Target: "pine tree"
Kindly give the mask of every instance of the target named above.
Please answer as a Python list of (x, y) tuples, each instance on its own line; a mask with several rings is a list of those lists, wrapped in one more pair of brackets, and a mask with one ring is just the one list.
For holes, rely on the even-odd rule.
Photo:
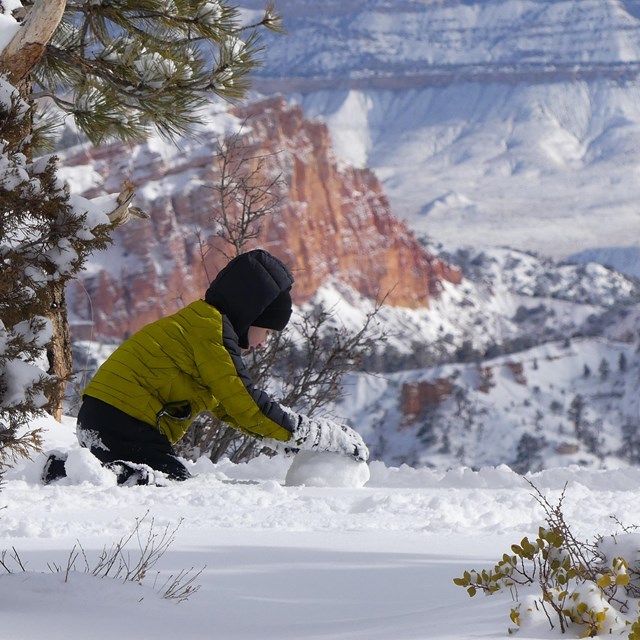
[(621, 352), (619, 356), (618, 365), (619, 371), (624, 373), (627, 369), (627, 360), (626, 356), (624, 352)]
[[(88, 218), (87, 201), (72, 200), (64, 186), (57, 181), (55, 157), (46, 162), (33, 161), (38, 151), (35, 123), (38, 117), (37, 106), (43, 101), (54, 104), (63, 115), (71, 115), (80, 131), (94, 144), (115, 140), (138, 140), (157, 130), (170, 140), (190, 131), (203, 115), (200, 108), (215, 95), (234, 100), (246, 95), (250, 71), (260, 62), (259, 29), (281, 29), (270, 4), (259, 22), (242, 26), (239, 11), (222, 0), (33, 0), (11, 14), (0, 1), (0, 13), (21, 23), (11, 41), (0, 53), (0, 73), (9, 80), (0, 86), (0, 397), (0, 463), (39, 444), (37, 432), (23, 429), (43, 408), (58, 413), (65, 382), (71, 368), (69, 332), (63, 284), (81, 269), (86, 256), (106, 245), (110, 219), (124, 220), (134, 211), (129, 207), (133, 194), (126, 184), (109, 217)], [(49, 131), (52, 124), (46, 121), (39, 131)]]
[(637, 418), (627, 418), (621, 429), (622, 431), (622, 441), (623, 445), (620, 449), (619, 454), (622, 458), (635, 465), (640, 464), (640, 424)]
[(579, 394), (577, 394), (572, 401), (567, 412), (568, 417), (574, 428), (574, 432), (577, 439), (581, 440), (583, 435), (585, 404), (583, 397)]
[(27, 427), (29, 420), (45, 406), (55, 380), (44, 371), (45, 348), (51, 336), (52, 283), (61, 286), (81, 268), (88, 253), (106, 244), (108, 224), (89, 224), (85, 213), (78, 213), (71, 204), (68, 193), (56, 177), (55, 159), (34, 164), (27, 161), (24, 149), (27, 142), (14, 133), (24, 130), (24, 122), (30, 118), (30, 108), (7, 82), (0, 81), (0, 94), (6, 95), (6, 99), (0, 102), (0, 140), (4, 141), (0, 175), (0, 467), (40, 444), (38, 431)]
[(536, 436), (525, 432), (521, 437), (517, 446), (516, 458), (511, 465), (512, 468), (515, 472), (523, 474), (532, 471), (537, 471), (543, 466), (542, 451), (546, 445), (546, 439), (542, 436)]

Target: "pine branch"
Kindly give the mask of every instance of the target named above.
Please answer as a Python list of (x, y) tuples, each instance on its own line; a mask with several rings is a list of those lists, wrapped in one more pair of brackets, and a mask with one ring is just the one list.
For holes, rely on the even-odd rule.
[(59, 108), (73, 116), (79, 127), (95, 145), (107, 140), (138, 140), (156, 130), (170, 140), (190, 133), (202, 117), (200, 109), (212, 97), (217, 96), (233, 102), (243, 98), (250, 87), (249, 75), (259, 64), (263, 49), (259, 43), (259, 30), (283, 31), (272, 3), (268, 5), (262, 20), (250, 25), (241, 26), (238, 10), (222, 0), (216, 3), (200, 0), (139, 0), (113, 0), (109, 2), (68, 2), (62, 22), (47, 46), (41, 61), (33, 70), (34, 88), (33, 97), (51, 96)]

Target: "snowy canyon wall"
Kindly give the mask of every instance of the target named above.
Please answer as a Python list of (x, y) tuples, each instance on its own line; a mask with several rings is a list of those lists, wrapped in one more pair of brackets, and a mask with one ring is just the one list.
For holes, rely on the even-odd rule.
[[(461, 81), (526, 80), (530, 83), (552, 80), (587, 79), (608, 75), (614, 78), (634, 78), (640, 69), (640, 1), (632, 0), (329, 0), (318, 4), (315, 0), (279, 0), (277, 6), (284, 19), (287, 36), (267, 36), (266, 65), (259, 73), (261, 82), (294, 82), (297, 89), (308, 91), (323, 88), (392, 88), (443, 85)], [(256, 9), (264, 5), (263, 0), (243, 0), (242, 5)]]
[[(636, 170), (640, 162), (640, 2), (615, 0), (354, 0), (317, 3), (310, 0), (281, 0), (278, 4), (288, 32), (285, 37), (267, 36), (265, 66), (256, 76), (255, 88), (265, 93), (280, 92), (299, 101), (307, 114), (324, 118), (332, 132), (337, 156), (353, 165), (373, 168), (379, 178), (395, 212), (406, 220), (412, 229), (442, 242), (510, 246), (563, 258), (585, 249), (637, 248), (640, 188)], [(258, 8), (260, 0), (245, 0), (246, 7)], [(606, 254), (617, 264), (615, 250)]]
[[(295, 302), (304, 303), (326, 282), (336, 280), (371, 298), (385, 298), (388, 304), (412, 308), (428, 307), (431, 298), (438, 295), (443, 280), (458, 284), (462, 277), (458, 270), (426, 252), (405, 224), (395, 219), (375, 175), (369, 170), (337, 166), (326, 125), (305, 119), (302, 109), (276, 97), (235, 110), (235, 123), (241, 123), (236, 144), (246, 158), (261, 158), (267, 182), (281, 176), (281, 205), (261, 221), (260, 237), (251, 243), (272, 251), (291, 267), (298, 281), (294, 289)], [(137, 205), (150, 213), (151, 220), (131, 223), (116, 231), (112, 248), (94, 257), (84, 278), (68, 290), (74, 336), (119, 340), (149, 322), (203, 296), (210, 279), (225, 263), (214, 217), (219, 208), (220, 164), (217, 133), (211, 131), (192, 148), (172, 149), (155, 141), (133, 147), (114, 145), (96, 150), (70, 149), (62, 155), (63, 173), (75, 189), (92, 198), (118, 189), (122, 179), (129, 179), (138, 189)], [(223, 111), (212, 118), (231, 119)]]

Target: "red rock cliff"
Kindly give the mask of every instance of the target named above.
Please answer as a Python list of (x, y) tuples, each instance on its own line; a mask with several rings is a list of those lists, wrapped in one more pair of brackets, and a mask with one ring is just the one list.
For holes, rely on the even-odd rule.
[[(321, 285), (334, 277), (367, 296), (379, 299), (386, 295), (387, 304), (414, 308), (428, 306), (430, 298), (438, 295), (443, 279), (457, 284), (461, 277), (459, 271), (427, 253), (404, 223), (394, 218), (377, 179), (371, 171), (339, 167), (333, 155), (329, 133), (324, 124), (306, 120), (301, 109), (275, 97), (238, 109), (235, 114), (244, 124), (239, 140), (245, 157), (262, 158), (264, 172), (282, 178), (281, 203), (272, 214), (262, 219), (261, 235), (252, 245), (266, 248), (289, 264), (296, 277), (293, 297), (298, 304), (310, 298)], [(209, 281), (225, 262), (213, 219), (219, 204), (219, 193), (212, 185), (219, 185), (220, 171), (216, 142), (213, 138), (177, 156), (169, 157), (151, 143), (134, 147), (115, 145), (88, 152), (73, 150), (61, 157), (61, 165), (99, 174), (84, 194), (89, 197), (115, 191), (126, 177), (139, 189), (136, 203), (151, 214), (151, 221), (135, 222), (115, 231), (113, 248), (93, 261), (83, 279), (83, 287), (71, 287), (69, 299), (76, 335), (81, 335), (82, 319), (93, 322), (93, 335), (119, 339), (151, 321), (203, 295)]]

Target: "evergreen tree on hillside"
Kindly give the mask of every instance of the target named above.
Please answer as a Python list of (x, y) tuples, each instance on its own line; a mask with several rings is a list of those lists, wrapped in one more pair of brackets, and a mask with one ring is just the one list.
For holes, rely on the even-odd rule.
[(608, 378), (611, 369), (608, 361), (604, 358), (603, 357), (599, 365), (598, 370), (602, 379), (605, 380)]
[(630, 463), (634, 465), (640, 464), (640, 419), (633, 417), (629, 417), (623, 424), (621, 429), (622, 433), (622, 447), (620, 448), (619, 455)]
[(544, 436), (538, 436), (525, 432), (521, 437), (517, 445), (516, 458), (511, 464), (512, 469), (518, 473), (524, 474), (528, 472), (537, 471), (544, 467), (543, 450), (547, 443)]
[(584, 431), (584, 424), (585, 402), (581, 394), (577, 394), (571, 402), (567, 411), (567, 415), (574, 429), (574, 433), (578, 441), (582, 439)]
[(627, 360), (626, 356), (624, 352), (621, 352), (619, 356), (618, 363), (618, 368), (620, 372), (626, 372), (627, 368)]
[(95, 145), (108, 140), (138, 140), (157, 130), (170, 139), (190, 131), (203, 115), (199, 110), (213, 95), (238, 100), (248, 90), (248, 75), (259, 61), (259, 28), (279, 29), (279, 20), (269, 4), (262, 19), (251, 25), (241, 25), (239, 11), (220, 0), (35, 0), (9, 15), (9, 9), (0, 1), (5, 26), (15, 19), (15, 36), (0, 54), (0, 74), (6, 79), (0, 88), (0, 204), (2, 215), (0, 238), (0, 462), (38, 445), (37, 431), (26, 437), (23, 426), (44, 408), (55, 414), (60, 410), (65, 381), (71, 370), (69, 333), (63, 283), (79, 271), (87, 255), (105, 245), (109, 224), (121, 222), (136, 211), (129, 206), (134, 192), (125, 184), (118, 200), (114, 200), (109, 217), (86, 218), (87, 201), (73, 200), (56, 178), (55, 157), (47, 162), (32, 161), (40, 151), (33, 133), (40, 102), (54, 103), (60, 112), (72, 116), (77, 126)]

